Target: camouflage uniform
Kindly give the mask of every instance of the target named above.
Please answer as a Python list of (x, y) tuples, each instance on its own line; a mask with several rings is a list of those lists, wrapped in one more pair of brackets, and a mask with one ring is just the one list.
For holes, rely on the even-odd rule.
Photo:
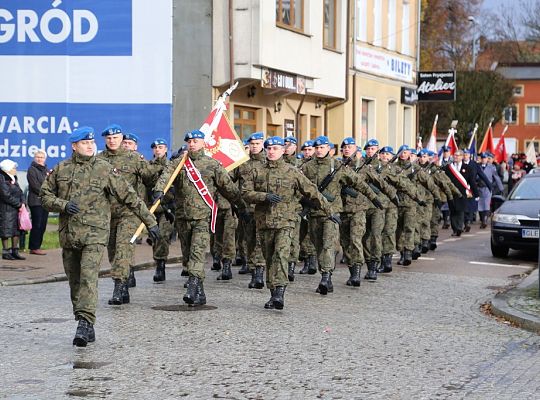
[(211, 251), (212, 255), (222, 260), (230, 260), (234, 259), (236, 251), (236, 245), (235, 234), (238, 224), (238, 220), (233, 214), (231, 204), (221, 195), (217, 194), (218, 210), (215, 232), (211, 237)]
[[(109, 232), (108, 226), (111, 216), (112, 204), (125, 206), (149, 227), (156, 226), (156, 220), (134, 190), (110, 164), (94, 156), (83, 156), (75, 152), (71, 158), (62, 162), (55, 167), (42, 186), (41, 197), (43, 205), (48, 211), (60, 213), (59, 228), (59, 235), (64, 267), (69, 282), (74, 315), (76, 319), (84, 318), (94, 325), (98, 293), (97, 289), (99, 269), (105, 247), (108, 242)], [(74, 215), (67, 214), (64, 209), (69, 201), (77, 203), (82, 211)]]
[(440, 201), (438, 188), (434, 183), (428, 171), (419, 164), (415, 162), (414, 166), (415, 170), (411, 171), (412, 181), (416, 184), (418, 193), (423, 192), (423, 199), (426, 204), (422, 206), (417, 204), (417, 222), (415, 232), (415, 252), (417, 256), (428, 251), (429, 247), (430, 232), (430, 224), (432, 213), (433, 204)]

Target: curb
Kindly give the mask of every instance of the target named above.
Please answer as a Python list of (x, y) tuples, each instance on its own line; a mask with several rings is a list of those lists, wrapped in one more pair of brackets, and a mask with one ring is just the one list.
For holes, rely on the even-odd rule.
[(508, 304), (508, 299), (512, 296), (512, 292), (518, 289), (513, 289), (505, 293), (500, 293), (495, 296), (491, 302), (491, 309), (493, 314), (508, 320), (518, 325), (523, 329), (537, 333), (540, 333), (540, 318), (533, 315), (522, 312), (512, 307)]
[[(55, 274), (40, 278), (24, 279), (4, 281), (0, 281), (0, 286), (16, 286), (36, 284), (49, 283), (64, 281), (67, 281), (67, 276), (64, 274)], [(148, 261), (133, 266), (134, 270), (138, 271), (154, 267), (154, 261)], [(174, 263), (178, 263), (182, 261), (182, 256), (175, 256), (167, 259), (166, 263), (170, 264)], [(110, 268), (100, 269), (98, 276), (101, 277), (105, 277), (110, 275)]]

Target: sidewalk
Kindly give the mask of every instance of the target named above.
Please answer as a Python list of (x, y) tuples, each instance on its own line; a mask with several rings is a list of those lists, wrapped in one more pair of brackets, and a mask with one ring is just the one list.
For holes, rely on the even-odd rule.
[[(61, 249), (53, 249), (51, 250), (46, 250), (47, 255), (43, 256), (33, 255), (26, 253), (20, 254), (27, 259), (18, 261), (0, 260), (0, 286), (10, 286), (63, 281), (67, 279), (64, 272), (61, 254)], [(152, 256), (152, 248), (143, 241), (141, 245), (136, 245), (135, 257), (134, 262), (136, 270), (154, 267), (154, 262)], [(168, 263), (176, 263), (181, 261), (180, 243), (177, 241), (171, 244)], [(107, 258), (107, 252), (105, 252), (100, 272), (100, 276), (107, 275), (110, 271), (110, 265)]]
[(494, 315), (504, 318), (518, 325), (522, 328), (533, 332), (540, 333), (540, 298), (538, 295), (538, 269), (536, 269), (516, 287), (506, 292), (497, 294), (492, 301), (492, 311)]

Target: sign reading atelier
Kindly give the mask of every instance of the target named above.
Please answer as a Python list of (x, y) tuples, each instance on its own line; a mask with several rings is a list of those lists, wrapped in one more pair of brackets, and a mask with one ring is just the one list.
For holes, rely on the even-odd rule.
[(418, 96), (418, 101), (422, 102), (433, 101), (455, 101), (456, 97), (456, 76), (455, 71), (440, 71), (438, 72), (434, 71), (432, 72), (418, 72), (417, 82), (418, 86), (417, 90)]
[(263, 88), (274, 89), (280, 89), (291, 92), (299, 94), (305, 94), (306, 90), (305, 77), (291, 74), (266, 68), (262, 69), (261, 85)]

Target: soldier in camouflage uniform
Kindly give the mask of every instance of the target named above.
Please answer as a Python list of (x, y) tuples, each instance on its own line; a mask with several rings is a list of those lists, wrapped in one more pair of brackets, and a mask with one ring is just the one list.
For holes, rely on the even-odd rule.
[[(185, 257), (188, 275), (187, 291), (182, 300), (189, 305), (202, 305), (207, 303), (203, 285), (205, 274), (204, 267), (207, 249), (210, 242), (210, 226), (212, 214), (212, 210), (203, 197), (208, 194), (214, 202), (217, 191), (231, 202), (238, 205), (240, 216), (245, 217), (245, 204), (241, 198), (238, 188), (232, 181), (227, 172), (218, 161), (204, 154), (204, 133), (196, 129), (186, 134), (184, 138), (188, 146), (187, 161), (192, 161), (194, 174), (199, 173), (207, 190), (198, 191), (192, 179), (196, 179), (187, 170), (187, 166), (182, 169), (174, 180), (176, 219), (176, 224), (181, 244), (183, 259)], [(153, 201), (162, 198), (164, 189), (182, 159), (178, 158), (169, 163), (158, 180), (154, 189)]]
[(283, 156), (284, 160), (288, 163), (294, 166), (298, 166), (298, 160), (296, 152), (297, 150), (297, 140), (294, 136), (289, 136), (284, 139), (285, 147), (285, 152)]
[(257, 222), (257, 230), (261, 232), (266, 263), (266, 281), (271, 293), (270, 300), (265, 304), (265, 308), (284, 309), (284, 293), (288, 282), (287, 271), (291, 242), (294, 238), (293, 233), (298, 217), (296, 206), (301, 195), (310, 200), (314, 206), (321, 208), (321, 213), (327, 218), (332, 218), (331, 207), (318, 191), (316, 186), (307, 179), (299, 170), (287, 163), (283, 160), (284, 148), (284, 142), (282, 138), (276, 136), (268, 139), (264, 143), (268, 161), (262, 168), (253, 169), (246, 178), (242, 187), (242, 195), (247, 202), (256, 204), (255, 209), (255, 218)]
[[(242, 266), (239, 273), (251, 272), (251, 280), (247, 287), (251, 288), (262, 289), (264, 286), (264, 270), (265, 262), (262, 251), (261, 244), (261, 239), (256, 228), (256, 223), (253, 217), (254, 207), (250, 204), (246, 210), (251, 216), (245, 220), (241, 222), (243, 226), (244, 238), (246, 242), (247, 256), (247, 264)], [(245, 177), (250, 175), (253, 169), (262, 167), (266, 162), (266, 156), (263, 150), (264, 136), (262, 132), (255, 132), (247, 139), (249, 148), (249, 160), (242, 164), (233, 171), (233, 181), (238, 183), (239, 189), (242, 190), (243, 181)]]
[[(238, 221), (233, 212), (230, 202), (226, 200), (223, 196), (218, 193), (217, 195), (218, 211), (216, 223), (216, 231), (211, 237), (211, 251), (213, 258), (213, 263), (212, 270), (221, 270), (221, 262), (224, 265), (230, 265), (235, 256), (236, 249), (235, 232), (238, 225)], [(218, 278), (227, 280), (230, 276), (221, 274)], [(232, 273), (230, 275), (232, 278)]]
[[(111, 275), (114, 282), (114, 289), (109, 304), (116, 305), (125, 304), (130, 302), (128, 287), (128, 278), (133, 258), (134, 246), (130, 241), (139, 224), (137, 216), (129, 209), (113, 200), (111, 211), (110, 232), (109, 242), (107, 247), (109, 260), (111, 264)], [(127, 150), (121, 147), (123, 136), (122, 128), (116, 124), (111, 124), (102, 132), (106, 145), (106, 150), (99, 153), (97, 157), (109, 162), (115, 170), (122, 175), (135, 191), (141, 190), (142, 185), (151, 185), (163, 167), (157, 165), (151, 166), (143, 159), (139, 153)]]
[[(332, 213), (339, 214), (342, 210), (341, 191), (343, 187), (349, 186), (365, 195), (377, 206), (383, 208), (375, 193), (360, 176), (341, 168), (337, 169), (335, 164), (336, 160), (329, 155), (330, 147), (328, 137), (320, 136), (314, 141), (315, 153), (315, 158), (302, 165), (302, 171), (309, 180), (319, 186), (328, 175), (334, 174), (333, 178), (321, 194), (330, 202)], [(322, 211), (311, 210), (309, 218), (309, 230), (317, 252), (318, 263), (321, 274), (321, 280), (316, 291), (322, 295), (333, 292), (331, 276), (335, 266), (335, 243), (338, 238), (338, 229), (335, 224), (328, 220)]]
[(109, 234), (108, 226), (113, 201), (128, 208), (147, 225), (150, 234), (157, 239), (159, 232), (155, 218), (149, 212), (144, 203), (137, 195), (133, 189), (111, 165), (94, 155), (95, 142), (93, 129), (89, 127), (80, 127), (71, 134), (70, 140), (74, 152), (71, 158), (60, 163), (54, 168), (41, 188), (41, 198), (44, 208), (51, 212), (58, 212), (60, 216), (59, 225), (59, 236), (64, 268), (69, 281), (74, 317), (79, 321), (73, 344), (77, 346), (85, 346), (89, 342), (95, 341), (94, 325), (96, 320), (98, 273)]
[[(308, 218), (302, 218), (301, 220), (299, 232), (299, 240), (300, 248), (299, 259), (304, 261), (303, 267), (299, 273), (302, 274), (316, 274), (317, 270), (317, 266), (316, 251), (309, 234), (308, 222)], [(303, 157), (299, 166), (299, 168), (313, 158), (315, 150), (313, 146), (313, 140), (307, 140), (301, 147)]]

